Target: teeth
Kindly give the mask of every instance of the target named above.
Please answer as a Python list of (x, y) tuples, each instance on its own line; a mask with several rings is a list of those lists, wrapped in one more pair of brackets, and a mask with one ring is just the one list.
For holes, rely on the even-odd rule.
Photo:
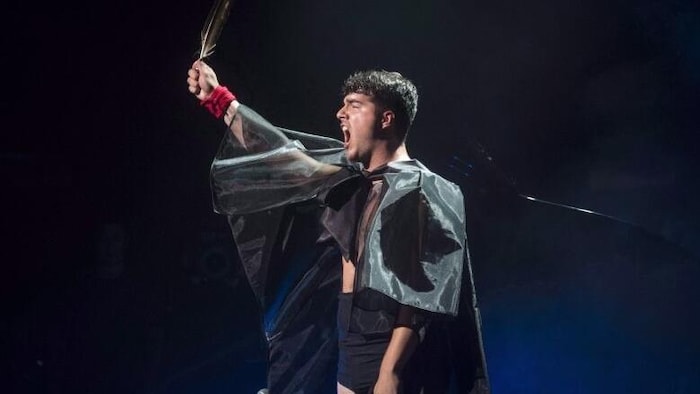
[(348, 127), (344, 125), (341, 125), (341, 128), (343, 136), (345, 146), (347, 147), (347, 146), (349, 139), (349, 134)]

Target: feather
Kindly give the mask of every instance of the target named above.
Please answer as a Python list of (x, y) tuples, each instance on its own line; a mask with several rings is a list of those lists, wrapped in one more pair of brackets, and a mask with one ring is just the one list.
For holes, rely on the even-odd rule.
[(212, 7), (201, 32), (201, 45), (199, 59), (202, 59), (209, 56), (213, 53), (214, 48), (228, 17), (232, 1), (233, 0), (215, 0), (213, 7)]

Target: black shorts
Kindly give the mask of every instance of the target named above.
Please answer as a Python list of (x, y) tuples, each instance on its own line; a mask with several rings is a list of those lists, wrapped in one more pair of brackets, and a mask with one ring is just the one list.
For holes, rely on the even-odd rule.
[(337, 322), (339, 336), (338, 340), (339, 348), (339, 353), (337, 379), (340, 384), (359, 394), (369, 393), (376, 381), (384, 354), (390, 341), (392, 332), (372, 334), (362, 334), (349, 331), (351, 310), (352, 310), (353, 293), (340, 293), (339, 298)]

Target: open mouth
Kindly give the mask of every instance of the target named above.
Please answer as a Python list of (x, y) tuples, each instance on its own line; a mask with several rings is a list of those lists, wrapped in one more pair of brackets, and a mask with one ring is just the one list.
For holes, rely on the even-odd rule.
[(350, 134), (346, 125), (341, 125), (341, 130), (343, 134), (344, 142), (344, 146), (347, 147), (350, 138)]

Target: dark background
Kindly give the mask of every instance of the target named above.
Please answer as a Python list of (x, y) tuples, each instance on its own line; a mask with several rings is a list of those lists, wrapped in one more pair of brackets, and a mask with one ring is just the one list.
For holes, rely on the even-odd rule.
[[(210, 63), (238, 98), (278, 125), (339, 137), (336, 114), (342, 80), (354, 70), (373, 68), (397, 70), (413, 80), (421, 93), (420, 109), (408, 142), (410, 154), (464, 187), (469, 207), (468, 224), (475, 277), (483, 311), (485, 343), (494, 393), (609, 393), (632, 392), (687, 393), (700, 391), (697, 290), (700, 245), (697, 131), (700, 76), (700, 5), (690, 1), (459, 1), (259, 2), (239, 0)], [(26, 3), (14, 1), (4, 5), (3, 142), (0, 151), (4, 206), (2, 262), (3, 335), (9, 393), (194, 393), (253, 392), (264, 385), (264, 355), (252, 296), (240, 274), (225, 220), (211, 212), (207, 170), (223, 130), (186, 90), (186, 73), (198, 48), (199, 31), (211, 5), (209, 1)], [(600, 217), (517, 198), (515, 191), (547, 200), (593, 210), (615, 218)]]

